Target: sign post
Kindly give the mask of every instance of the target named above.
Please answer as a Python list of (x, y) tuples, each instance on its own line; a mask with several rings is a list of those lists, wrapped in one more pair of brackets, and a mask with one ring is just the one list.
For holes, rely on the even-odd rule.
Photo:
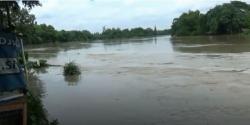
[(19, 38), (17, 38), (15, 34), (9, 33), (0, 33), (0, 92), (17, 90), (21, 90), (26, 88), (26, 86), (22, 68), (19, 64), (19, 62), (18, 57), (20, 56), (22, 48), (21, 41)]
[[(6, 92), (10, 92), (18, 90), (25, 90), (26, 88), (26, 83), (23, 72), (23, 68), (25, 68), (26, 73), (28, 71), (27, 70), (25, 66), (26, 62), (24, 53), (22, 40), (18, 38), (15, 34), (11, 33), (8, 33), (0, 32), (0, 94)], [(14, 94), (14, 96), (12, 92), (11, 97), (10, 95), (0, 98), (0, 125), (2, 124), (19, 125), (26, 125), (27, 123), (27, 103), (26, 97), (22, 92), (21, 94), (17, 93)], [(22, 60), (24, 67), (23, 67), (19, 64), (20, 62), (20, 58), (22, 58)]]

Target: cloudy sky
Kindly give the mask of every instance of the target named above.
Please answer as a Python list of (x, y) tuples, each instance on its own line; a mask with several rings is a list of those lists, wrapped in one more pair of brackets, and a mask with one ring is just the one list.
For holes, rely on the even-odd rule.
[[(130, 28), (135, 27), (153, 27), (156, 25), (159, 29), (163, 29), (170, 28), (173, 19), (179, 16), (180, 14), (189, 10), (195, 10), (199, 9), (203, 12), (205, 12), (216, 5), (221, 3), (230, 2), (230, 0), (40, 0), (43, 5), (42, 7), (37, 7), (31, 11), (36, 15), (38, 23), (44, 23), (52, 25), (57, 29), (74, 30), (81, 30), (86, 29), (95, 32), (101, 31), (103, 26), (110, 27)], [(241, 0), (249, 3), (250, 3), (250, 0)]]

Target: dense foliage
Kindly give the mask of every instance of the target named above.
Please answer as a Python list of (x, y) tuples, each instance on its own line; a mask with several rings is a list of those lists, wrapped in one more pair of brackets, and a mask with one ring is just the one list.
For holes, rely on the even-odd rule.
[(37, 0), (38, 1), (32, 0), (34, 1), (29, 0), (4, 0), (0, 2), (0, 30), (4, 30), (2, 29), (9, 30), (13, 30), (12, 17), (12, 15), (10, 14), (16, 13), (20, 11), (20, 4), (18, 2), (22, 1), (21, 2), (26, 9), (30, 9), (36, 6), (40, 6), (41, 5), (39, 1)]
[(81, 74), (80, 67), (73, 62), (69, 62), (71, 63), (67, 63), (64, 67), (64, 75), (67, 76), (77, 75)]
[(115, 39), (122, 38), (141, 37), (150, 36), (163, 35), (167, 35), (169, 34), (169, 30), (155, 31), (150, 28), (145, 29), (141, 28), (126, 29), (122, 30), (118, 28), (114, 28), (108, 29), (104, 31), (101, 33), (95, 33), (93, 34), (87, 30), (79, 31), (73, 30), (75, 31), (64, 31), (66, 30), (57, 31), (53, 26), (44, 24), (36, 25), (38, 24), (26, 24), (24, 25), (22, 24), (17, 26), (17, 32), (20, 32), (24, 34), (24, 39), (25, 43), (32, 44), (46, 43), (53, 42), (58, 42), (79, 41), (85, 41), (99, 39)]
[[(58, 42), (79, 41), (85, 41), (97, 39), (105, 39), (124, 38), (139, 37), (150, 36), (161, 35), (165, 35), (169, 34), (169, 30), (165, 30), (159, 31), (155, 28), (154, 29), (150, 28), (142, 29), (144, 28), (138, 27), (139, 28), (126, 29), (122, 30), (118, 28), (114, 28), (106, 29), (104, 28), (102, 33), (92, 33), (86, 30), (78, 31), (75, 30), (71, 31), (67, 31), (63, 30), (59, 31), (54, 28), (53, 26), (44, 24), (37, 24), (36, 21), (35, 15), (29, 13), (29, 10), (24, 8), (25, 9), (19, 9), (19, 11), (14, 11), (10, 13), (12, 26), (16, 33), (22, 33), (23, 35), (24, 43), (29, 44), (36, 44), (45, 43)], [(8, 23), (3, 23), (3, 25), (8, 25)]]
[(174, 19), (171, 32), (173, 36), (174, 35), (195, 35), (203, 33), (204, 29), (204, 25), (203, 27), (204, 22), (203, 21), (205, 17), (204, 15), (199, 12), (201, 11), (190, 11), (187, 13), (185, 13), (180, 16), (180, 18), (178, 18)]
[(54, 120), (49, 120), (48, 115), (48, 113), (43, 104), (42, 99), (44, 95), (44, 86), (43, 88), (44, 83), (39, 79), (36, 73), (29, 72), (29, 82), (27, 83), (28, 89), (29, 90), (27, 93), (27, 105), (28, 109), (27, 114), (27, 125), (59, 125), (59, 123), (56, 119)]
[(154, 31), (152, 28), (148, 28), (144, 29), (140, 27), (136, 28), (128, 29), (124, 29), (122, 30), (118, 28), (106, 29), (103, 31), (100, 37), (102, 38), (100, 39), (106, 39), (123, 38), (140, 37), (150, 36), (163, 35), (168, 35), (169, 33), (169, 31), (168, 30), (164, 30), (160, 31), (155, 28), (154, 27)]
[(36, 97), (30, 93), (28, 93), (27, 96), (27, 101), (28, 99), (27, 105), (29, 109), (28, 112), (28, 117), (27, 122), (28, 120), (28, 125), (59, 125), (59, 122), (57, 120), (49, 121), (48, 118), (46, 110), (45, 110), (43, 105), (42, 102), (41, 97)]
[(52, 42), (61, 41), (59, 42), (76, 41), (83, 41), (93, 39), (93, 35), (90, 32), (86, 31), (67, 31), (61, 30), (63, 31), (57, 31), (54, 27), (50, 25), (42, 24), (38, 25), (35, 20), (36, 20), (35, 15), (29, 13), (29, 10), (25, 9), (22, 9), (19, 11), (11, 13), (12, 21), (13, 26), (15, 26), (15, 32), (24, 34), (23, 35), (23, 36), (25, 43), (30, 43), (35, 44)]
[(231, 1), (231, 3), (226, 3), (222, 5), (219, 5), (214, 8), (210, 10), (205, 14), (200, 13), (200, 11), (189, 11), (188, 13), (184, 13), (178, 18), (174, 19), (172, 26), (171, 34), (175, 36), (180, 36), (197, 35), (214, 34), (212, 35), (223, 34), (232, 34), (241, 33), (250, 29), (250, 5), (244, 2), (236, 1)]

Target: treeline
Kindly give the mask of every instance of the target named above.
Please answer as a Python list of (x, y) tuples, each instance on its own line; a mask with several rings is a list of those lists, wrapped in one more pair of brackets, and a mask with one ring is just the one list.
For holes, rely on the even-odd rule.
[(36, 22), (36, 19), (34, 15), (28, 13), (30, 12), (26, 9), (22, 9), (19, 11), (11, 13), (11, 16), (13, 28), (14, 32), (19, 33), (21, 33), (23, 36), (24, 42), (27, 44), (36, 44), (43, 43), (54, 42), (61, 41), (59, 42), (76, 41), (84, 41), (93, 39), (93, 35), (90, 32), (86, 31), (67, 31), (61, 30), (63, 31), (57, 31), (54, 27), (50, 25), (42, 24), (38, 25)]
[(169, 35), (170, 33), (170, 31), (168, 30), (160, 30), (160, 31), (155, 28), (154, 29), (154, 30), (150, 28), (142, 29), (144, 28), (139, 27), (138, 28), (126, 29), (121, 30), (120, 28), (104, 29), (100, 37), (102, 39), (108, 39), (123, 38), (140, 37), (150, 36), (163, 35)]
[(16, 31), (15, 32), (23, 34), (23, 38), (26, 44), (36, 44), (54, 42), (58, 42), (79, 41), (85, 41), (99, 39), (116, 39), (121, 38), (142, 37), (149, 36), (162, 35), (166, 35), (170, 34), (169, 30), (164, 30), (158, 31), (155, 27), (154, 29), (148, 28), (144, 29), (139, 27), (140, 28), (126, 29), (122, 30), (118, 28), (114, 28), (106, 29), (104, 28), (102, 33), (92, 33), (86, 30), (80, 31), (72, 30), (74, 31), (67, 31), (63, 30), (59, 31), (54, 28), (53, 26), (44, 24), (37, 24), (36, 21), (35, 15), (30, 14), (28, 10), (24, 9), (19, 10), (21, 11), (11, 13), (12, 20), (14, 28)]
[(195, 11), (190, 11), (187, 13), (183, 13), (179, 18), (175, 18), (172, 25), (171, 30), (171, 34), (174, 36), (179, 36), (200, 35), (210, 35), (229, 34), (248, 33), (250, 28), (250, 5), (244, 2), (238, 1), (231, 1), (230, 3), (226, 3), (222, 5), (218, 5), (214, 8), (209, 10), (206, 14), (201, 13), (199, 10)]
[(36, 44), (54, 42), (60, 42), (79, 41), (84, 41), (100, 39), (119, 39), (123, 38), (142, 37), (147, 37), (159, 35), (169, 35), (170, 31), (169, 30), (165, 30), (155, 31), (150, 28), (148, 28), (144, 29), (139, 27), (139, 28), (126, 29), (122, 30), (118, 28), (113, 28), (104, 30), (102, 33), (92, 33), (86, 30), (80, 31), (73, 30), (71, 31), (64, 31), (66, 30), (57, 31), (54, 27), (50, 25), (42, 24), (38, 25), (36, 24), (32, 26), (31, 25), (32, 31), (32, 32), (25, 29), (25, 30), (21, 32), (24, 33), (24, 37), (23, 37), (26, 43), (31, 44)]
[(27, 34), (27, 37), (35, 37), (33, 38), (38, 40), (33, 40), (29, 42), (39, 43), (54, 42), (60, 42), (77, 41), (85, 41), (94, 39), (92, 34), (88, 31), (85, 30), (81, 31), (67, 31), (63, 30), (59, 31), (55, 30), (54, 26), (43, 24), (39, 25), (34, 25), (34, 36), (28, 36)]

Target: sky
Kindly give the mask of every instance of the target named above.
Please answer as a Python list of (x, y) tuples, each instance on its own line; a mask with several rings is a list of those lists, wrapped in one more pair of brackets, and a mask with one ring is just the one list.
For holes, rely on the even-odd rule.
[[(159, 29), (166, 29), (170, 28), (172, 23), (173, 19), (180, 16), (184, 12), (191, 10), (199, 10), (204, 13), (216, 5), (228, 2), (231, 0), (40, 0), (43, 6), (34, 8), (31, 12), (36, 15), (38, 24), (43, 23), (53, 25), (56, 29), (61, 30), (88, 30), (92, 32), (98, 32), (102, 31), (103, 27), (110, 28), (114, 27), (124, 29), (124, 28), (145, 27), (143, 28), (149, 27), (153, 28), (155, 26)], [(245, 2), (250, 3), (250, 0), (240, 0)]]

